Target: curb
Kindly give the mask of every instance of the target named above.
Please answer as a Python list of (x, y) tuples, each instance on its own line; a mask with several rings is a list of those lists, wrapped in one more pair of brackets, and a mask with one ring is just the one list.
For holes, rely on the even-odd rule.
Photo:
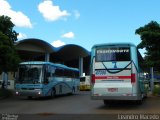
[(5, 94), (3, 94), (0, 96), (0, 100), (11, 97), (12, 95), (13, 97), (13, 91), (9, 90), (8, 90), (5, 92), (4, 90)]
[(2, 100), (8, 97), (9, 96), (2, 96), (1, 95), (0, 100)]
[(0, 97), (0, 100), (2, 100), (6, 98), (7, 97)]

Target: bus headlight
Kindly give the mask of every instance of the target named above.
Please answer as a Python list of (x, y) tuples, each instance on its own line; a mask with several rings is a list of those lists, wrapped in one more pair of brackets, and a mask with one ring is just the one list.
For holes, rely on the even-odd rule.
[(16, 91), (16, 95), (18, 95), (20, 93)]
[(37, 94), (40, 95), (41, 95), (41, 89), (37, 88), (33, 90), (36, 90)]
[(42, 92), (38, 92), (38, 95), (42, 94), (40, 93)]

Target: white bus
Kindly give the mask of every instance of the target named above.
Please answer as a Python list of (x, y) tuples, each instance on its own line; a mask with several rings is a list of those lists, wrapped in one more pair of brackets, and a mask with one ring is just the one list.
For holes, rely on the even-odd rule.
[(79, 75), (79, 70), (75, 68), (71, 68), (64, 65), (51, 63), (52, 62), (24, 62), (20, 64), (18, 71), (18, 75), (16, 81), (15, 88), (17, 97), (18, 96), (26, 96), (29, 98), (34, 97), (38, 97), (49, 96), (53, 97), (56, 95), (66, 94), (71, 93), (75, 93), (79, 91), (80, 84)]
[(100, 100), (104, 100), (104, 104), (107, 104), (114, 100), (134, 100), (140, 102), (141, 102), (143, 98), (147, 95), (147, 89), (145, 88), (145, 84), (144, 73), (142, 70), (141, 66), (141, 62), (143, 62), (143, 59), (140, 54), (135, 45), (134, 45), (130, 43), (115, 43), (111, 44), (101, 44), (92, 46), (91, 57), (91, 98), (94, 99)]
[(90, 82), (91, 84), (90, 80), (90, 76), (83, 76), (81, 77), (80, 78), (80, 89), (81, 91), (90, 90), (90, 85), (91, 87)]

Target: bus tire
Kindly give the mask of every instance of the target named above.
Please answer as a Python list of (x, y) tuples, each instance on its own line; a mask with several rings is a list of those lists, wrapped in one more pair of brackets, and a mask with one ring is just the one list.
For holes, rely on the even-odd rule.
[(105, 106), (106, 105), (110, 105), (111, 103), (111, 101), (109, 100), (103, 100)]
[(107, 100), (103, 100), (105, 106), (106, 105), (108, 104)]
[(142, 98), (141, 100), (137, 100), (136, 103), (139, 105), (141, 105), (143, 101)]
[(32, 96), (29, 96), (27, 97), (29, 101), (30, 100), (32, 99)]
[(72, 94), (75, 94), (75, 87), (73, 87), (72, 90)]
[(56, 96), (56, 92), (55, 88), (52, 88), (50, 97), (53, 98)]
[(147, 92), (144, 96), (144, 99), (148, 98)]

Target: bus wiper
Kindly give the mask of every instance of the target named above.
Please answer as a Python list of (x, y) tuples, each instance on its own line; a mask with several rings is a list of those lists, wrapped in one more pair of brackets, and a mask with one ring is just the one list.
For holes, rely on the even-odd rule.
[[(132, 60), (127, 66), (123, 68), (118, 71), (110, 71), (104, 63), (103, 61), (102, 63), (103, 65), (107, 71), (109, 73), (113, 74), (118, 73), (126, 69), (132, 62)], [(115, 68), (114, 70), (116, 70)]]

